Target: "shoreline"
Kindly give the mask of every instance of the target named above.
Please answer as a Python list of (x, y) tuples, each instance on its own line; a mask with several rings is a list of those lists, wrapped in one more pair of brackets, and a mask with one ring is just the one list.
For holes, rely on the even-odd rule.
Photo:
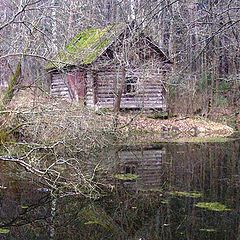
[(164, 120), (160, 119), (151, 119), (145, 116), (134, 117), (132, 114), (119, 115), (119, 129), (123, 128), (122, 129), (124, 135), (125, 134), (129, 140), (128, 141), (133, 141), (141, 143), (146, 142), (146, 143), (153, 142), (161, 143), (172, 142), (225, 142), (231, 139), (231, 138), (236, 132), (233, 128), (228, 126), (224, 124), (219, 123), (200, 117), (185, 117), (173, 118)]

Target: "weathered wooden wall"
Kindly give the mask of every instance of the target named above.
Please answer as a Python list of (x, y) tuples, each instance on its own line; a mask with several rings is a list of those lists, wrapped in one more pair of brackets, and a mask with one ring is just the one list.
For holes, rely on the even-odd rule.
[(117, 94), (119, 95), (119, 85), (123, 85), (123, 67), (125, 74), (125, 78), (130, 75), (137, 78), (136, 91), (130, 93), (125, 91), (121, 96), (121, 100), (120, 109), (156, 109), (166, 111), (166, 103), (164, 83), (165, 81), (165, 76), (169, 69), (165, 63), (164, 55), (159, 48), (151, 43), (146, 38), (126, 48), (118, 42), (114, 45), (108, 48), (93, 64), (89, 65), (86, 70), (74, 68), (65, 72), (67, 73), (53, 73), (52, 78), (51, 91), (53, 96), (55, 96), (75, 100), (84, 99), (86, 106), (93, 108), (108, 108), (113, 109)]
[(87, 82), (86, 95), (85, 100), (86, 106), (91, 107), (89, 108), (93, 108), (95, 107), (96, 99), (96, 93), (95, 95), (96, 90), (94, 84), (94, 76), (93, 72), (88, 71), (87, 74)]
[[(136, 92), (132, 94), (126, 93), (122, 93), (121, 104), (121, 109), (162, 109), (164, 112), (166, 109), (166, 102), (165, 95), (163, 69), (159, 69), (153, 68), (150, 66), (147, 68), (140, 68), (136, 69), (136, 74), (139, 78), (136, 87)], [(87, 80), (87, 88), (86, 105), (91, 107), (95, 106), (101, 108), (113, 108), (114, 104), (116, 91), (116, 87), (121, 81), (121, 69), (112, 67), (108, 70), (104, 71), (100, 71), (96, 73), (88, 73)]]
[(55, 72), (51, 73), (51, 95), (62, 99), (79, 101), (80, 100), (84, 100), (86, 93), (86, 75), (85, 71), (78, 70), (78, 69), (68, 71), (64, 72)]
[[(56, 72), (51, 74), (51, 95), (62, 99), (75, 100), (83, 99), (85, 94), (85, 100), (86, 106), (93, 108), (95, 107), (102, 108), (113, 108), (115, 99), (116, 87), (121, 80), (121, 69), (115, 67), (105, 71), (97, 71), (99, 72), (88, 71), (86, 75), (81, 72), (72, 72), (62, 73)], [(164, 82), (163, 70), (150, 67), (136, 70), (136, 75), (139, 76), (138, 82), (136, 86), (137, 90), (134, 94), (123, 93), (121, 101), (121, 108), (124, 109), (151, 109), (150, 108), (166, 110), (166, 103), (164, 86), (163, 82)]]
[(158, 47), (153, 44), (147, 39), (143, 38), (136, 42), (130, 46), (124, 46), (117, 42), (107, 50), (113, 52), (110, 55), (107, 51), (100, 56), (91, 67), (96, 71), (88, 79), (87, 96), (87, 105), (91, 106), (93, 105), (99, 108), (113, 108), (116, 96), (119, 92), (118, 90), (123, 78), (123, 67), (127, 78), (130, 74), (138, 78), (135, 93), (129, 93), (123, 92), (121, 99), (120, 109), (157, 109), (166, 111), (166, 92), (164, 87), (164, 83), (166, 79), (166, 74), (170, 70), (169, 65), (164, 57), (165, 56)]
[(51, 73), (51, 85), (50, 92), (53, 97), (56, 97), (62, 99), (70, 100), (72, 99), (68, 85), (66, 81), (66, 75), (65, 73), (55, 72), (53, 73)]

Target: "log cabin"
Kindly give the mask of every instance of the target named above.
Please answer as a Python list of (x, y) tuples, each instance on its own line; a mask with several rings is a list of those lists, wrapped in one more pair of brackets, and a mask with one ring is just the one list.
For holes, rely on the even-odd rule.
[(48, 64), (47, 70), (50, 75), (50, 87), (51, 95), (63, 99), (81, 101), (88, 107), (96, 109), (102, 108), (115, 109), (130, 109), (134, 110), (139, 109), (147, 110), (151, 109), (165, 111), (167, 107), (165, 83), (167, 75), (171, 70), (172, 63), (163, 51), (147, 36), (142, 33), (132, 24), (118, 24), (108, 26), (102, 29), (89, 28), (77, 34), (66, 46), (65, 50), (58, 53), (56, 57)]
[(122, 150), (118, 152), (117, 157), (116, 173), (121, 174), (134, 174), (139, 177), (135, 180), (130, 180), (118, 181), (119, 184), (123, 184), (124, 188), (130, 191), (151, 190), (156, 189), (161, 189), (163, 184), (164, 184), (163, 179), (163, 175), (164, 169), (163, 164), (165, 160), (166, 150), (162, 147), (157, 148), (131, 149)]

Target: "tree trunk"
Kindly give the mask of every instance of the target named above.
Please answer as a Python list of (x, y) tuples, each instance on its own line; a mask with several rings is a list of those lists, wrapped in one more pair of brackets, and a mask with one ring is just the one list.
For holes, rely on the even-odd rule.
[(121, 76), (120, 83), (117, 83), (116, 86), (116, 93), (114, 105), (114, 112), (119, 112), (120, 110), (122, 94), (123, 94), (125, 84), (126, 70), (124, 66), (123, 66), (121, 70)]
[(11, 78), (7, 88), (5, 92), (4, 93), (2, 101), (2, 108), (3, 108), (11, 101), (14, 96), (15, 91), (16, 93), (16, 88), (19, 82), (19, 80), (21, 76), (21, 68), (22, 58), (21, 58), (18, 63), (15, 71), (12, 77)]

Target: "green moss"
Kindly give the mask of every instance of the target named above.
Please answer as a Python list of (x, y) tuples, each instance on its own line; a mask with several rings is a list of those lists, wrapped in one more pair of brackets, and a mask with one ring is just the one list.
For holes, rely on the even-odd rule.
[(222, 212), (223, 211), (229, 211), (232, 209), (227, 208), (225, 205), (218, 202), (200, 202), (198, 203), (194, 206), (201, 208), (212, 211)]
[(168, 205), (169, 204), (169, 200), (162, 200), (161, 203), (164, 204)]
[(1, 110), (11, 101), (14, 96), (14, 91), (15, 93), (18, 83), (18, 81), (21, 75), (21, 62), (22, 60), (20, 59), (17, 66), (15, 71), (12, 77), (11, 78), (7, 88), (5, 92), (4, 93), (2, 101), (2, 106), (0, 108)]
[(104, 36), (107, 32), (109, 29), (109, 27), (102, 29), (97, 29), (91, 28), (77, 34), (70, 42), (66, 47), (66, 49), (67, 53), (76, 57), (80, 57), (75, 54), (79, 54), (82, 56), (80, 56), (82, 64), (90, 64), (98, 55), (109, 43), (109, 39), (105, 39)]
[(6, 228), (0, 228), (0, 234), (6, 234), (10, 232), (10, 230)]
[(21, 205), (21, 208), (24, 209), (28, 209), (30, 207), (26, 205)]
[(160, 112), (158, 113), (154, 113), (147, 116), (148, 118), (155, 119), (168, 119), (169, 117), (168, 113), (166, 112)]
[(214, 229), (209, 229), (205, 228), (203, 229), (199, 229), (199, 231), (204, 232), (210, 232), (208, 233), (212, 232), (216, 232), (216, 230)]
[(98, 44), (96, 48), (85, 57), (82, 62), (84, 64), (89, 64), (93, 62), (101, 52), (103, 48), (104, 49), (110, 42), (109, 39), (106, 39), (104, 40)]
[(202, 194), (198, 192), (189, 192), (179, 191), (176, 191), (168, 193), (173, 196), (185, 197), (194, 198), (198, 198), (202, 197)]
[(66, 46), (64, 51), (59, 52), (57, 56), (48, 64), (47, 64), (46, 68), (49, 69), (56, 67), (60, 68), (69, 65), (84, 65), (91, 64), (102, 52), (110, 43), (114, 37), (116, 37), (119, 30), (119, 26), (111, 26), (111, 25), (102, 29), (94, 28), (90, 28), (83, 31), (77, 34)]
[(9, 139), (9, 132), (8, 131), (4, 129), (0, 129), (0, 143), (4, 143), (8, 141)]
[(121, 232), (121, 230), (111, 217), (107, 214), (105, 210), (97, 206), (93, 206), (89, 205), (90, 206), (86, 207), (80, 211), (80, 215), (79, 216), (84, 220), (84, 224), (87, 225), (98, 225), (110, 232), (117, 234)]
[(139, 178), (139, 176), (135, 174), (131, 174), (130, 173), (126, 174), (118, 174), (114, 175), (114, 178), (120, 180), (127, 180), (131, 181), (135, 180)]

